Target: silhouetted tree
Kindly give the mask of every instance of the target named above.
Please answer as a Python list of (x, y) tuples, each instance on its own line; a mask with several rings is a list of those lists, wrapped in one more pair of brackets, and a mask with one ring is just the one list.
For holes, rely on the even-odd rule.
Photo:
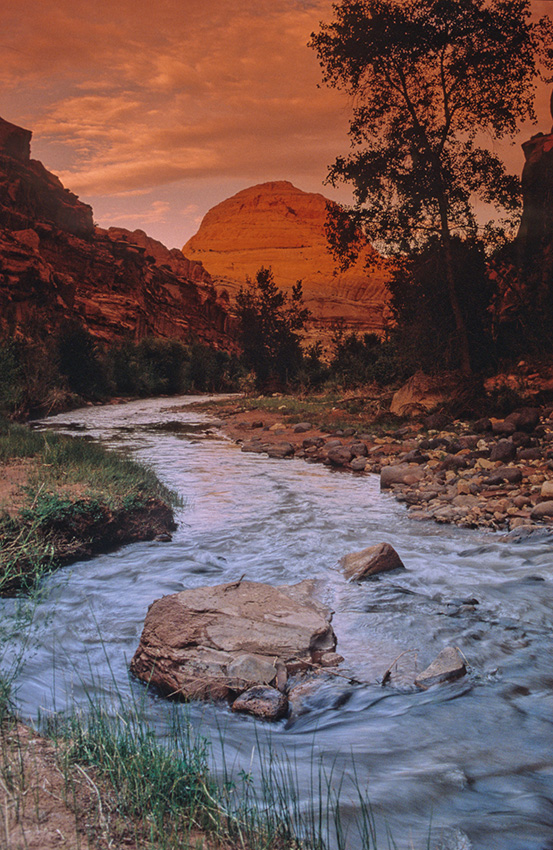
[(335, 250), (350, 255), (360, 229), (378, 247), (404, 253), (439, 238), (439, 274), (453, 322), (459, 364), (465, 374), (471, 371), (469, 334), (459, 296), (452, 245), (453, 234), (476, 236), (478, 228), (473, 205), (476, 198), (512, 213), (519, 206), (519, 179), (509, 176), (497, 155), (477, 145), (483, 133), (493, 139), (514, 135), (521, 120), (534, 118), (533, 99), (540, 63), (551, 68), (552, 24), (548, 17), (533, 23), (528, 0), (342, 0), (334, 5), (335, 19), (312, 34), (311, 45), (317, 52), (327, 84), (351, 94), (354, 105), (350, 129), (353, 150), (347, 157), (338, 157), (329, 172), (329, 182), (348, 181), (354, 185), (355, 205), (345, 213), (337, 211), (331, 224)]
[(66, 378), (68, 386), (73, 392), (86, 396), (100, 396), (105, 390), (105, 376), (100, 359), (97, 341), (79, 322), (67, 321), (61, 325), (57, 342), (57, 353), (60, 373)]
[[(388, 284), (391, 294), (390, 307), (395, 320), (395, 328), (391, 331), (402, 366), (411, 372), (421, 368), (429, 373), (457, 367), (459, 353), (455, 346), (456, 338), (454, 318), (450, 311), (444, 310), (442, 272), (445, 262), (442, 245), (437, 239), (434, 244), (429, 243), (398, 264)], [(487, 272), (485, 255), (480, 242), (453, 237), (450, 244), (456, 290), (469, 345), (473, 368), (482, 369), (492, 364), (495, 351), (492, 334), (490, 305), (494, 290)]]
[(301, 332), (310, 313), (304, 306), (301, 280), (294, 285), (290, 297), (276, 286), (271, 269), (261, 267), (253, 280), (248, 280), (246, 287), (241, 287), (236, 299), (236, 305), (239, 322), (240, 341), (244, 359), (248, 367), (254, 372), (258, 386), (263, 386), (271, 379), (276, 379), (284, 385), (298, 373), (302, 363)]

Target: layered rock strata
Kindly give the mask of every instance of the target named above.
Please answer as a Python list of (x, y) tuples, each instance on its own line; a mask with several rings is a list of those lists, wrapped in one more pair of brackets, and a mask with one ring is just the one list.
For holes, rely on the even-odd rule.
[(119, 228), (102, 229), (94, 226), (91, 207), (83, 203), (40, 163), (30, 158), (31, 132), (0, 119), (0, 336), (35, 340), (47, 337), (68, 320), (75, 321), (102, 340), (140, 339), (149, 335), (187, 340), (191, 337), (225, 348), (234, 348), (234, 325), (213, 287), (209, 276), (200, 263), (186, 259), (178, 249), (170, 250), (140, 230), (132, 232)]
[[(313, 315), (308, 327), (308, 339), (329, 341), (334, 323), (341, 323), (346, 330), (361, 332), (381, 332), (386, 323), (388, 293), (386, 287), (390, 267), (368, 244), (357, 261), (348, 271), (340, 271), (328, 248), (325, 230), (328, 200), (321, 194), (303, 192), (287, 181), (274, 181), (245, 189), (211, 209), (204, 218), (197, 233), (183, 246), (183, 252), (191, 258), (202, 262), (211, 274), (218, 291), (232, 301), (247, 278), (253, 279), (261, 266), (272, 268), (277, 286), (289, 293), (296, 282), (302, 279), (305, 304)], [(368, 272), (365, 265), (370, 260), (374, 265)]]

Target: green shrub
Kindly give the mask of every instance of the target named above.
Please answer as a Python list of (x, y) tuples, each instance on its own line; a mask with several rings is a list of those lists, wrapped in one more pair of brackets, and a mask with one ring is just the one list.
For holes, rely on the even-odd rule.
[(345, 334), (341, 327), (337, 327), (333, 335), (333, 355), (329, 365), (329, 379), (344, 387), (355, 387), (375, 382), (381, 385), (385, 385), (404, 377), (405, 371), (398, 353), (395, 341), (391, 339), (382, 340), (378, 335), (370, 333), (360, 336), (353, 332)]
[(101, 360), (99, 347), (97, 342), (91, 334), (82, 326), (74, 322), (67, 322), (61, 327), (57, 340), (57, 352), (60, 373), (66, 380), (70, 390), (82, 396), (96, 398), (106, 393), (107, 385), (105, 374)]

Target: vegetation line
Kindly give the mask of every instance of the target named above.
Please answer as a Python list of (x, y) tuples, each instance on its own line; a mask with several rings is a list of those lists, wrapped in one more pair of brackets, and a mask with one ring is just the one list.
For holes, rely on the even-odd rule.
[(36, 432), (27, 427), (0, 420), (0, 464), (5, 491), (0, 501), (0, 596), (31, 590), (43, 574), (61, 565), (132, 541), (150, 539), (175, 527), (172, 508), (179, 498), (160, 483), (152, 471), (97, 444), (78, 437), (67, 437), (49, 432)]

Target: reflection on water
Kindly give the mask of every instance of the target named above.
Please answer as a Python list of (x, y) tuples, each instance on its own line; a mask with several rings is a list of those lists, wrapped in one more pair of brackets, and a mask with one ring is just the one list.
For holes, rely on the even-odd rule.
[[(122, 406), (95, 407), (58, 416), (49, 422), (126, 449), (155, 468), (160, 478), (185, 498), (171, 543), (141, 543), (67, 568), (49, 578), (34, 617), (33, 648), (18, 682), (17, 699), (23, 714), (32, 717), (100, 697), (113, 700), (116, 685), (124, 700), (143, 699), (144, 687), (130, 678), (126, 666), (137, 645), (148, 605), (156, 598), (189, 587), (246, 578), (280, 584), (316, 577), (323, 600), (335, 610), (333, 623), (346, 670), (360, 685), (338, 678), (311, 696), (298, 716), (269, 728), (249, 718), (232, 716), (224, 706), (192, 705), (193, 722), (216, 743), (223, 728), (227, 765), (250, 769), (255, 728), (261, 746), (268, 735), (273, 749), (295, 761), (306, 808), (311, 804), (310, 775), (314, 758), (345, 777), (343, 792), (346, 809), (358, 806), (352, 777), (366, 790), (381, 830), (387, 823), (398, 847), (425, 847), (431, 823), (434, 847), (487, 850), (542, 850), (553, 847), (553, 629), (552, 555), (546, 540), (505, 543), (492, 534), (408, 521), (402, 506), (380, 491), (377, 476), (360, 477), (295, 460), (280, 461), (240, 452), (228, 440), (214, 437), (213, 422), (182, 407), (184, 399), (139, 401)], [(424, 692), (379, 685), (385, 669), (404, 652), (403, 663), (425, 667), (445, 645), (457, 645), (469, 661), (470, 673), (466, 679)], [(346, 583), (337, 567), (341, 555), (385, 540), (394, 545), (408, 569), (358, 586)], [(149, 694), (145, 700), (150, 717), (163, 729), (168, 721), (168, 703)], [(2, 603), (5, 621), (9, 621), (13, 607), (9, 600)]]

